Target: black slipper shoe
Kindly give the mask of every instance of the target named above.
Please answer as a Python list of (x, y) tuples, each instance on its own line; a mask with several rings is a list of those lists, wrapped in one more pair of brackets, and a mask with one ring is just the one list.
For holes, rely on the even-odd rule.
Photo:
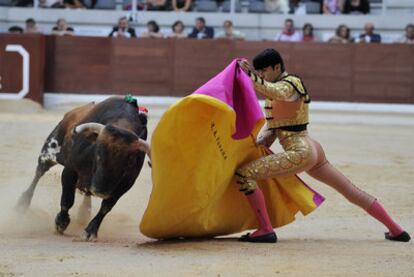
[(259, 236), (252, 237), (251, 238), (250, 233), (248, 233), (242, 236), (237, 240), (240, 241), (244, 242), (263, 243), (276, 243), (277, 241), (277, 237), (275, 232), (270, 233)]
[(387, 240), (403, 242), (407, 242), (410, 241), (411, 238), (409, 234), (405, 231), (399, 235), (394, 237), (388, 232), (385, 233), (385, 237)]

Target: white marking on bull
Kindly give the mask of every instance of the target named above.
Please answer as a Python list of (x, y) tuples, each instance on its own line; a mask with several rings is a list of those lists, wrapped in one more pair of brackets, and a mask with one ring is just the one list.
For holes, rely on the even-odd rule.
[(47, 147), (40, 155), (40, 158), (41, 162), (52, 161), (57, 163), (56, 156), (60, 151), (61, 149), (61, 146), (59, 146), (58, 141), (54, 138), (53, 138), (48, 142)]

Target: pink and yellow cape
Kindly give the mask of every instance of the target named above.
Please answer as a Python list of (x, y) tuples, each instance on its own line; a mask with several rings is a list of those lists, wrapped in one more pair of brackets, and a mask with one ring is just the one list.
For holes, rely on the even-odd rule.
[[(255, 141), (257, 134), (265, 122), (251, 80), (239, 69), (236, 60), (220, 73), (192, 94), (175, 103), (165, 112), (153, 133), (151, 145), (152, 149), (152, 178), (153, 186), (148, 205), (140, 225), (141, 232), (148, 237), (159, 239), (181, 237), (209, 237), (234, 233), (257, 227), (256, 219), (243, 193), (239, 192), (234, 175), (236, 169), (243, 164), (268, 154), (270, 150), (256, 146)], [(258, 182), (265, 196), (268, 211), (273, 227), (279, 227), (295, 220), (295, 214), (299, 211), (306, 216), (323, 202), (324, 198), (308, 186), (296, 176), (289, 176), (260, 181)]]

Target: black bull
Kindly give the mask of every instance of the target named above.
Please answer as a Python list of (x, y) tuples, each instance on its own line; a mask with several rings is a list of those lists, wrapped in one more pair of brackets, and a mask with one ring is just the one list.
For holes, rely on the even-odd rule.
[(40, 153), (35, 176), (29, 188), (24, 192), (19, 201), (18, 208), (24, 210), (29, 207), (36, 185), (43, 174), (56, 164), (60, 164), (64, 166), (61, 178), (62, 187), (61, 208), (55, 219), (55, 224), (57, 232), (62, 234), (70, 223), (69, 209), (73, 206), (76, 188), (85, 193), (85, 198), (80, 210), (81, 215), (90, 217), (90, 196), (94, 195), (103, 198), (99, 212), (89, 223), (85, 230), (84, 239), (88, 240), (97, 238), (98, 229), (103, 219), (116, 203), (120, 197), (132, 187), (142, 168), (146, 153), (150, 153), (149, 146), (145, 141), (147, 137), (147, 114), (140, 113), (134, 103), (127, 103), (122, 98), (112, 97), (98, 104), (91, 103), (74, 109), (68, 112), (47, 138)]

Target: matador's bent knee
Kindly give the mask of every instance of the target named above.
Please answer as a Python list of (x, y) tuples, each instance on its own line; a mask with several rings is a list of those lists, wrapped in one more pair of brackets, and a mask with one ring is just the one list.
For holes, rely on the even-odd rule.
[(253, 177), (248, 171), (244, 170), (245, 168), (246, 167), (241, 167), (243, 168), (240, 168), (236, 171), (237, 183), (239, 186), (239, 190), (247, 195), (253, 193), (253, 191), (257, 188), (257, 184)]

